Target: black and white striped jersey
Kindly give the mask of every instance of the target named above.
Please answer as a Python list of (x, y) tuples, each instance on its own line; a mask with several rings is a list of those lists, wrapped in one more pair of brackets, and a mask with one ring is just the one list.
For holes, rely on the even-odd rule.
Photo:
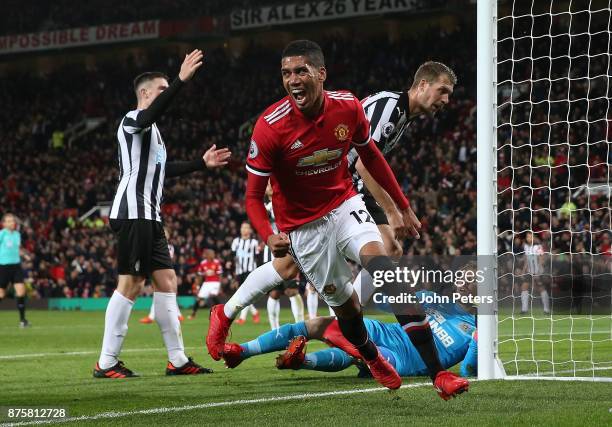
[(258, 248), (259, 243), (257, 239), (252, 238), (246, 239), (242, 239), (241, 237), (237, 237), (233, 240), (231, 248), (235, 255), (235, 274), (237, 275), (245, 273), (249, 273), (257, 267), (256, 255), (259, 253)]
[[(409, 103), (407, 91), (400, 92), (382, 91), (368, 97), (361, 101), (370, 125), (370, 135), (377, 145), (385, 157), (398, 143), (404, 134), (411, 121), (409, 118)], [(361, 178), (356, 170), (356, 165), (358, 158), (358, 153), (354, 147), (348, 154), (348, 159), (349, 169), (352, 175), (355, 188), (360, 192), (364, 192), (364, 185)]]
[(127, 113), (122, 120), (117, 131), (120, 180), (113, 202), (110, 214), (110, 219), (143, 219), (161, 221), (160, 208), (165, 171), (166, 157), (166, 149), (162, 137), (156, 124), (152, 124), (148, 127), (142, 128), (137, 125), (136, 119), (140, 110), (134, 110)]

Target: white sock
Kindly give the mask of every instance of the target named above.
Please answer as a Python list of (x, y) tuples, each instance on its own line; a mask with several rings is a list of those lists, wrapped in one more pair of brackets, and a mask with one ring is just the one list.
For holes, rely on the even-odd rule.
[(250, 304), (248, 308), (251, 314), (254, 316), (258, 314), (258, 310), (256, 308), (253, 304)]
[(118, 291), (115, 291), (111, 297), (108, 304), (105, 315), (105, 325), (102, 349), (98, 363), (101, 369), (107, 369), (113, 366), (117, 363), (124, 339), (128, 329), (128, 322), (134, 302), (121, 295)]
[(246, 307), (240, 312), (239, 319), (243, 321), (246, 321), (247, 316), (249, 311), (248, 307)]
[(318, 301), (318, 294), (315, 292), (308, 292), (307, 297), (307, 307), (308, 311), (309, 319), (313, 319), (317, 317)]
[(521, 311), (526, 312), (530, 311), (529, 310), (529, 298), (530, 300), (529, 292), (525, 290), (521, 292)]
[(179, 313), (175, 293), (155, 292), (153, 295), (155, 311), (155, 317), (160, 329), (168, 354), (169, 361), (176, 367), (180, 367), (189, 361), (185, 354), (180, 323), (178, 319)]
[(291, 309), (294, 317), (295, 323), (299, 322), (304, 321), (304, 305), (302, 297), (299, 293), (290, 298)]
[(280, 315), (280, 301), (275, 299), (271, 297), (268, 297), (267, 304), (267, 310), (271, 331), (280, 327), (279, 319)]
[(224, 304), (224, 313), (228, 318), (233, 319), (241, 310), (265, 295), (276, 286), (282, 283), (283, 280), (274, 268), (271, 261), (259, 267), (249, 274), (243, 284), (237, 290), (231, 298)]
[(328, 306), (329, 310), (329, 315), (332, 317), (336, 317), (335, 313), (331, 306)]
[(550, 298), (548, 293), (546, 290), (542, 290), (540, 294), (544, 311), (547, 313), (551, 312), (550, 311)]
[(150, 319), (154, 320), (155, 318), (155, 312), (154, 305), (155, 307), (154, 300), (153, 298), (150, 309), (148, 316)]

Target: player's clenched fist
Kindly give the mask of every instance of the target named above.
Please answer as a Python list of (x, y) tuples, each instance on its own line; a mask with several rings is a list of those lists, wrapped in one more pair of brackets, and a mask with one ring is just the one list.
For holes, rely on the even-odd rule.
[(202, 66), (203, 52), (197, 49), (186, 55), (179, 72), (179, 77), (181, 81), (185, 82), (191, 79), (197, 70)]
[(281, 232), (277, 234), (273, 234), (267, 239), (267, 244), (270, 249), (275, 257), (280, 258), (285, 256), (288, 252), (290, 243), (289, 238), (286, 234)]

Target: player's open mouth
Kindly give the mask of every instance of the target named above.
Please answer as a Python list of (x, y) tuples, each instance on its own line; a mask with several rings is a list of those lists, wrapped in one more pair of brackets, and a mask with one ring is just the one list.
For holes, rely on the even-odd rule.
[(306, 94), (305, 90), (301, 89), (293, 89), (292, 88), (291, 93), (294, 99), (299, 106), (303, 106), (305, 104), (306, 98)]

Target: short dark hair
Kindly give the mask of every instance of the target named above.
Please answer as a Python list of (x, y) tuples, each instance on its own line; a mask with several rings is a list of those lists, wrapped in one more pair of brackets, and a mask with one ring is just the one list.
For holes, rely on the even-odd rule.
[(454, 86), (457, 82), (457, 78), (456, 75), (452, 69), (446, 65), (440, 62), (428, 61), (419, 66), (414, 76), (414, 80), (412, 86), (414, 87), (419, 84), (420, 81), (424, 79), (429, 83), (435, 82), (441, 75), (447, 75), (450, 81)]
[(156, 72), (146, 72), (142, 73), (135, 78), (133, 82), (133, 88), (137, 96), (138, 94), (138, 88), (142, 83), (159, 78), (163, 78), (167, 81), (169, 81), (168, 77), (165, 73), (154, 71)]
[(325, 63), (324, 56), (321, 47), (315, 42), (308, 40), (296, 40), (289, 43), (284, 49), (282, 53), (282, 58), (294, 56), (303, 56), (307, 57), (311, 64), (317, 67), (324, 67)]

